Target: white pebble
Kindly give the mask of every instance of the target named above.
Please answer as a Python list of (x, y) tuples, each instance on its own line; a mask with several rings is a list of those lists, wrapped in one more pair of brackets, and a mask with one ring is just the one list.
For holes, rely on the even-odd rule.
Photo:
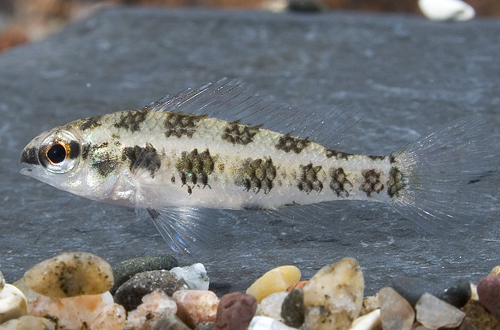
[(296, 330), (296, 329), (288, 326), (272, 318), (264, 316), (257, 316), (253, 317), (251, 322), (248, 328), (248, 330)]
[(473, 7), (466, 3), (462, 1), (458, 0), (419, 0), (418, 3), (419, 7), (422, 12), (428, 19), (436, 21), (466, 21), (475, 18), (475, 11)]
[(288, 296), (289, 292), (285, 291), (281, 292), (277, 292), (270, 295), (263, 299), (260, 304), (259, 312), (261, 316), (265, 316), (270, 317), (281, 322), (283, 322), (281, 315), (281, 311), (284, 299)]
[(352, 325), (349, 329), (350, 330), (370, 330), (381, 329), (382, 327), (381, 319), (380, 314), (380, 309), (377, 309), (373, 311), (354, 320), (353, 324)]
[(45, 318), (32, 316), (30, 315), (26, 315), (16, 319), (12, 319), (0, 325), (0, 330), (55, 330), (55, 324), (49, 320)]
[(0, 324), (9, 320), (18, 318), (27, 314), (27, 301), (23, 293), (19, 289), (14, 286), (10, 284), (5, 284), (3, 289), (0, 292)]
[(190, 266), (182, 267), (175, 267), (170, 270), (170, 272), (182, 277), (187, 284), (189, 289), (196, 290), (208, 290), (209, 286), (209, 278), (206, 270), (204, 265), (200, 263), (197, 263)]
[(452, 328), (459, 326), (465, 316), (465, 313), (453, 306), (443, 301), (428, 293), (424, 293), (415, 306), (416, 312), (416, 320), (426, 327), (432, 329), (436, 329), (441, 327)]

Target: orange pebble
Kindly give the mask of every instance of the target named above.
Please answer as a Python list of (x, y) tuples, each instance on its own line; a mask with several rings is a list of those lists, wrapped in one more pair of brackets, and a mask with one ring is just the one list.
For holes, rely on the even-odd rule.
[(302, 288), (307, 284), (308, 280), (304, 280), (293, 284), (288, 287), (286, 291), (291, 291), (296, 288), (298, 287)]

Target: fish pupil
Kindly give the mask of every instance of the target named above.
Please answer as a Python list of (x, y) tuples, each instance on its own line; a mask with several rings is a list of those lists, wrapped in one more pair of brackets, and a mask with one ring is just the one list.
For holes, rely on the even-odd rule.
[(47, 156), (48, 158), (51, 162), (56, 164), (62, 162), (66, 157), (66, 149), (60, 144), (56, 144), (52, 146), (51, 146), (47, 152)]

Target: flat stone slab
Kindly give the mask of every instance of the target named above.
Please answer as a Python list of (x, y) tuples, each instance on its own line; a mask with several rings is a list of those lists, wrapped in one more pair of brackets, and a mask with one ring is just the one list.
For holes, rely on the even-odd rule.
[[(254, 91), (320, 116), (335, 106), (357, 112), (363, 119), (356, 131), (342, 143), (344, 151), (380, 155), (386, 154), (454, 119), (480, 113), (495, 127), (491, 138), (500, 138), (499, 94), (500, 78), (500, 26), (499, 21), (478, 20), (457, 24), (441, 24), (410, 16), (361, 14), (338, 12), (311, 15), (226, 11), (123, 8), (102, 11), (87, 19), (74, 23), (59, 33), (39, 42), (17, 48), (0, 55), (0, 143), (3, 153), (0, 161), (0, 268), (9, 283), (18, 280), (30, 266), (66, 251), (83, 251), (97, 254), (113, 265), (130, 258), (169, 252), (168, 247), (151, 222), (135, 218), (135, 210), (82, 199), (19, 174), (19, 157), (24, 146), (39, 132), (75, 119), (143, 106), (161, 97), (223, 77), (242, 78)], [(476, 282), (499, 263), (498, 245), (499, 223), (476, 223), (464, 235), (452, 238), (429, 234), (385, 205), (361, 202), (336, 202), (306, 215), (292, 218), (256, 211), (218, 212), (214, 244), (195, 257), (178, 257), (181, 265), (204, 262), (216, 293), (243, 291), (264, 272), (279, 265), (292, 264), (300, 268), (306, 280), (323, 266), (345, 257), (357, 258), (365, 274), (367, 293), (376, 292), (398, 275), (415, 276), (448, 283), (464, 278)]]

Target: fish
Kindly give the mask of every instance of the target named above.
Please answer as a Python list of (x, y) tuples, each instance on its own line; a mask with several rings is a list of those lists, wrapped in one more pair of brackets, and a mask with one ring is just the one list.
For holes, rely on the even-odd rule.
[(494, 197), (487, 178), (495, 172), (499, 157), (493, 153), (484, 121), (479, 115), (458, 119), (417, 140), (387, 155), (377, 156), (359, 155), (337, 150), (334, 137), (343, 125), (328, 116), (318, 118), (252, 93), (241, 81), (225, 78), (194, 89), (188, 89), (173, 97), (165, 97), (140, 109), (123, 111), (75, 120), (41, 133), (28, 143), (21, 155), (22, 173), (58, 188), (89, 199), (146, 211), (164, 238), (174, 250), (188, 252), (204, 228), (204, 213), (214, 209), (291, 210), (302, 205), (318, 205), (340, 200), (363, 200), (389, 204), (404, 217), (426, 226), (430, 223), (447, 230), (449, 221), (464, 225), (474, 217), (485, 217), (494, 208), (490, 197)]

